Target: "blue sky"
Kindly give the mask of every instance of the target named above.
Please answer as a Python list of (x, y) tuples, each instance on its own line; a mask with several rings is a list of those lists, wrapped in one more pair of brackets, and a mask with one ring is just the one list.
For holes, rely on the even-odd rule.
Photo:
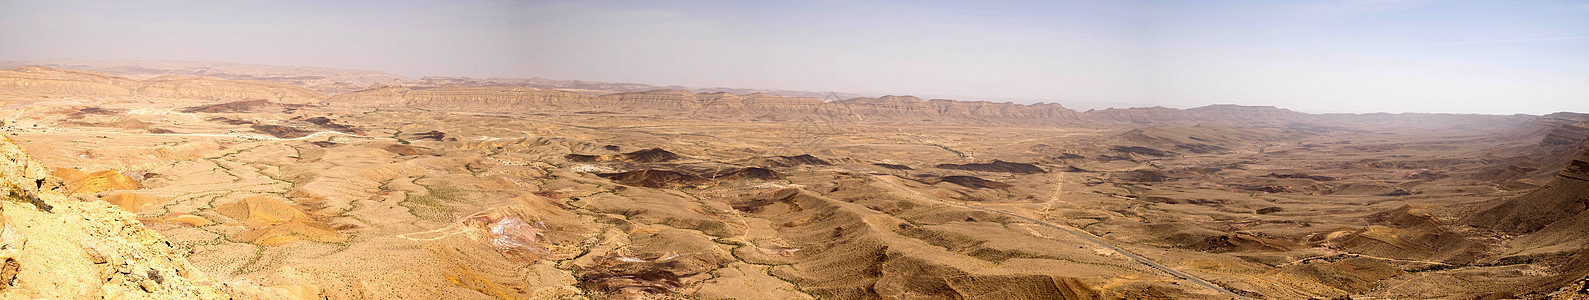
[(1148, 18), (1155, 22), (1147, 39), (1154, 54), (1150, 99), (1162, 101), (1215, 102), (1274, 105), (1310, 111), (1346, 111), (1528, 113), (1589, 109), (1589, 1), (1362, 1), (1273, 2), (1258, 4), (1250, 2), (1164, 2), (1154, 6)]
[(777, 2), (549, 1), (269, 1), (151, 1), (97, 2), (0, 0), (0, 60), (77, 59), (200, 60), (381, 70), (407, 76), (535, 77), (711, 87), (733, 87), (911, 95), (972, 100), (1055, 102), (1082, 109), (1107, 106), (1150, 106), (1191, 107), (1221, 103), (1279, 106), (1309, 112), (1405, 112), (1510, 113), (1589, 112), (1589, 1), (1324, 0), (1312, 1), (792, 1)]

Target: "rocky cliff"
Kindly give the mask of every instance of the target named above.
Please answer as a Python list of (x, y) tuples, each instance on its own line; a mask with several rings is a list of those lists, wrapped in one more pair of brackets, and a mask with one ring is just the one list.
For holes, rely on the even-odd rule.
[(10, 94), (29, 96), (36, 95), (61, 95), (79, 97), (104, 97), (127, 96), (213, 100), (218, 101), (265, 100), (284, 103), (307, 103), (319, 101), (328, 97), (324, 93), (283, 83), (263, 81), (240, 81), (209, 77), (162, 76), (146, 80), (137, 80), (96, 72), (58, 69), (36, 66), (27, 66), (9, 70), (0, 70), (0, 90)]
[(0, 196), (0, 225), (0, 299), (85, 299), (96, 298), (119, 299), (227, 299), (218, 289), (217, 284), (196, 270), (158, 233), (146, 228), (131, 214), (104, 201), (71, 198), (63, 194), (64, 184), (53, 176), (40, 164), (30, 158), (8, 138), (0, 136)]
[(1589, 114), (1583, 114), (1562, 112), (1541, 116), (1539, 119), (1540, 127), (1547, 128), (1546, 137), (1539, 143), (1543, 146), (1566, 145), (1572, 145), (1582, 141), (1589, 140)]

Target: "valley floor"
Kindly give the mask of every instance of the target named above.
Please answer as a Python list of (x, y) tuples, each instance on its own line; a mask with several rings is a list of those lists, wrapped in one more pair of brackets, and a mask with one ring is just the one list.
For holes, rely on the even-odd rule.
[(151, 100), (112, 103), (33, 98), (25, 107), (8, 106), (5, 133), (65, 181), (82, 201), (107, 201), (135, 214), (235, 297), (290, 295), (309, 298), (568, 298), (657, 297), (788, 299), (943, 298), (1007, 299), (1116, 298), (1289, 299), (1367, 297), (1386, 299), (1508, 297), (1539, 291), (1541, 279), (1565, 274), (1558, 263), (1512, 249), (1506, 233), (1468, 226), (1464, 218), (1500, 199), (1520, 196), (1550, 182), (1576, 148), (1543, 146), (1532, 124), (1476, 129), (1449, 122), (1406, 127), (1363, 124), (1129, 127), (841, 124), (825, 122), (741, 122), (684, 120), (625, 114), (486, 114), (411, 109), (313, 106), (248, 108), (233, 112), (179, 112), (199, 104)]

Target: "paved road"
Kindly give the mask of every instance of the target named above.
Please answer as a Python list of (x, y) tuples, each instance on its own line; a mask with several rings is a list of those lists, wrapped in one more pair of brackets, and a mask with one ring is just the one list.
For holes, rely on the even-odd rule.
[(1086, 232), (1066, 226), (1061, 226), (1036, 219), (1003, 211), (930, 198), (913, 190), (906, 188), (886, 179), (877, 174), (874, 179), (888, 184), (897, 189), (905, 191), (922, 199), (954, 206), (991, 212), (1022, 219), (1066, 232), (1094, 243), (1149, 266), (1216, 291), (1233, 297), (1237, 299), (1250, 300), (1249, 298), (1236, 294), (1216, 285), (1191, 275), (1170, 268), (1110, 244)]

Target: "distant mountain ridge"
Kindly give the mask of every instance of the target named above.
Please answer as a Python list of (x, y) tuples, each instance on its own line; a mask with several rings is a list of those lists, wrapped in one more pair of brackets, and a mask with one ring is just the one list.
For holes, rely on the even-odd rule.
[(1274, 107), (1215, 105), (1191, 109), (1155, 108), (1114, 109), (1079, 112), (1054, 103), (1020, 104), (997, 102), (934, 99), (926, 100), (912, 96), (861, 97), (830, 101), (809, 97), (788, 97), (761, 93), (737, 94), (722, 92), (698, 93), (682, 90), (656, 90), (595, 95), (564, 90), (489, 86), (448, 86), (418, 89), (398, 86), (385, 86), (331, 97), (325, 102), (332, 105), (404, 107), (444, 110), (490, 112), (552, 112), (621, 113), (683, 118), (753, 121), (795, 121), (799, 120), (846, 123), (1000, 124), (1081, 124), (1099, 122), (1112, 123), (1173, 124), (1205, 122), (1219, 122), (1240, 124), (1282, 121), (1301, 121), (1315, 116)]
[(539, 78), (486, 78), (427, 76), (413, 83), (400, 85), (413, 88), (454, 87), (519, 87), (568, 90), (599, 94), (626, 92), (640, 92), (656, 90), (681, 90), (699, 93), (716, 93), (721, 92), (737, 94), (753, 94), (758, 93), (790, 97), (798, 97), (821, 98), (830, 96), (842, 98), (864, 97), (859, 94), (817, 92), (785, 90), (771, 90), (717, 87), (709, 88), (696, 88), (674, 85), (662, 86), (634, 83), (623, 83), (577, 80), (559, 80)]
[(296, 81), (273, 77), (245, 76), (249, 78), (276, 78), (272, 80), (235, 80), (217, 77), (195, 77), (167, 75), (140, 80), (92, 71), (65, 70), (38, 66), (29, 66), (0, 71), (0, 93), (75, 96), (140, 96), (230, 101), (263, 100), (285, 103), (321, 103), (331, 105), (383, 107), (403, 107), (438, 110), (502, 113), (621, 113), (665, 118), (746, 121), (892, 124), (1049, 125), (1129, 124), (1186, 126), (1205, 122), (1256, 125), (1355, 123), (1368, 122), (1394, 126), (1418, 126), (1430, 124), (1507, 124), (1532, 120), (1534, 116), (1459, 115), (1447, 114), (1308, 114), (1271, 106), (1213, 105), (1188, 109), (1154, 107), (1077, 111), (1055, 103), (1020, 104), (1005, 102), (923, 99), (912, 96), (851, 97), (837, 100), (763, 93), (705, 92), (677, 89), (618, 91), (596, 89), (642, 89), (649, 85), (530, 79), (476, 79), (437, 77), (414, 80), (393, 76), (389, 82), (333, 96), (307, 87), (320, 82), (331, 82), (320, 87), (348, 86), (346, 81), (337, 81), (326, 76)]
[[(6, 69), (31, 66), (90, 71), (138, 79), (172, 75), (195, 77), (211, 77), (234, 80), (253, 80), (277, 82), (299, 86), (334, 95), (358, 91), (382, 85), (391, 85), (415, 88), (429, 88), (447, 86), (478, 87), (517, 87), (580, 90), (598, 94), (671, 89), (698, 92), (725, 92), (739, 94), (763, 93), (794, 97), (826, 97), (830, 92), (749, 89), (720, 87), (706, 88), (655, 85), (578, 80), (560, 80), (537, 78), (482, 78), (429, 76), (418, 79), (377, 71), (301, 66), (283, 66), (220, 62), (129, 60), (88, 61), (83, 60), (49, 60), (35, 61), (0, 62), (0, 69)], [(858, 94), (834, 93), (836, 97), (849, 98), (864, 96)]]

